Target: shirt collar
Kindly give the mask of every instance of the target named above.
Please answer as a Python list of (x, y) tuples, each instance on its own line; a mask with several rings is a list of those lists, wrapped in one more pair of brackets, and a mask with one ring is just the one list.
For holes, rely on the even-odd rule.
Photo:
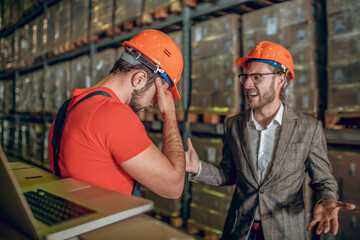
[[(275, 121), (281, 126), (282, 122), (283, 115), (284, 111), (284, 106), (282, 102), (281, 101), (280, 107), (277, 113), (273, 119), (270, 123), (269, 126)], [(255, 110), (251, 109), (250, 120), (249, 118), (249, 123), (253, 122), (253, 123), (258, 130), (262, 129), (261, 125), (255, 120), (254, 115), (254, 111)]]

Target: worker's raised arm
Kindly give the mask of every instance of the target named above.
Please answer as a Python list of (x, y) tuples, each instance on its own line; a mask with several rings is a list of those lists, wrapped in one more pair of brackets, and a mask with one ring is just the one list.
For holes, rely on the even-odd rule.
[(164, 120), (163, 135), (163, 141), (162, 152), (152, 143), (146, 150), (127, 161), (121, 164), (125, 171), (131, 175), (135, 179), (143, 185), (155, 193), (163, 197), (176, 199), (180, 197), (183, 190), (185, 174), (185, 154), (181, 136), (178, 128), (173, 99), (172, 94), (168, 91), (164, 90), (163, 85), (157, 79), (156, 83), (158, 99), (158, 106)]

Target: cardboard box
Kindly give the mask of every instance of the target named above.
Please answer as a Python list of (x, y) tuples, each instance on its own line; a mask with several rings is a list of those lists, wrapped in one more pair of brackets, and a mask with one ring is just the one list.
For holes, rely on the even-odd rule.
[(218, 212), (226, 215), (230, 207), (232, 196), (228, 196), (224, 194), (214, 191), (210, 190), (212, 189), (203, 188), (202, 190), (198, 191), (195, 189), (192, 190), (191, 201), (195, 204), (202, 207), (206, 208), (210, 210), (214, 210)]
[(235, 185), (229, 186), (216, 186), (199, 183), (192, 183), (192, 190), (197, 191), (206, 191), (211, 190), (209, 191), (217, 192), (223, 194), (228, 197), (232, 197), (235, 190)]
[(191, 203), (190, 208), (190, 219), (197, 223), (216, 230), (222, 231), (226, 218), (226, 214), (223, 214), (216, 211), (210, 210), (206, 208), (197, 205), (193, 203)]
[(99, 52), (98, 52), (94, 55), (93, 64), (92, 79), (91, 86), (95, 84), (100, 81), (108, 75), (116, 60), (116, 50), (114, 49), (107, 49), (107, 50)]
[(227, 111), (237, 112), (240, 111), (242, 104), (242, 100), (240, 97), (240, 92), (235, 89), (234, 91), (222, 92), (214, 92), (212, 96), (212, 107), (215, 108), (222, 108), (227, 109)]
[(328, 41), (328, 64), (331, 65), (336, 65), (341, 64), (345, 65), (351, 63), (353, 63), (360, 60), (360, 33), (356, 33), (358, 34), (344, 35), (334, 36), (333, 38), (329, 38)]
[(356, 240), (359, 238), (360, 234), (360, 221), (358, 212), (355, 211), (357, 210), (345, 211), (341, 211), (340, 209), (339, 214), (339, 228), (337, 236), (336, 234), (336, 239), (343, 240)]
[(330, 15), (336, 13), (345, 11), (350, 9), (359, 7), (360, 4), (358, 0), (326, 0), (326, 9), (327, 15)]
[(291, 107), (304, 113), (312, 114), (316, 114), (318, 112), (319, 108), (319, 100), (318, 98), (319, 90), (316, 88), (300, 87), (296, 86), (294, 82), (293, 81), (289, 83), (284, 92), (285, 92), (284, 101)]
[(318, 79), (319, 81), (318, 73), (319, 75), (319, 70), (314, 66), (304, 65), (306, 66), (298, 66), (294, 67), (295, 71), (295, 77), (293, 81), (293, 84), (297, 87), (305, 87), (310, 89), (314, 89), (318, 87), (319, 84)]
[(192, 137), (191, 140), (196, 151), (200, 159), (211, 163), (218, 163), (221, 161), (222, 157), (222, 153), (223, 143), (221, 138), (204, 138)]
[(191, 105), (193, 109), (205, 110), (206, 109), (210, 108), (212, 105), (212, 92), (196, 92), (192, 91), (191, 98)]
[(355, 12), (355, 10), (348, 10), (350, 11), (339, 12), (335, 14), (328, 16), (327, 15), (328, 33), (328, 38), (333, 38), (334, 36), (341, 35), (353, 32), (356, 28), (357, 27), (356, 23), (353, 18), (355, 15), (359, 13), (359, 11)]
[(87, 36), (88, 38), (89, 20), (89, 1), (87, 0), (71, 0), (71, 14), (72, 18), (71, 23), (71, 42), (74, 42), (79, 40), (86, 39)]
[(91, 82), (89, 61), (89, 57), (88, 55), (84, 55), (70, 61), (70, 65), (71, 77), (70, 84), (67, 89), (72, 93), (74, 89), (79, 88), (84, 88), (91, 87)]
[(112, 27), (113, 5), (113, 1), (109, 0), (104, 1), (98, 0), (91, 0), (91, 14), (90, 31), (90, 35), (96, 35), (105, 31)]
[(337, 111), (335, 112), (344, 111), (353, 111), (358, 112), (360, 109), (359, 104), (360, 106), (360, 84), (357, 84), (353, 83), (351, 84), (343, 84), (335, 86), (336, 85), (329, 86), (328, 91), (328, 111)]
[(127, 20), (132, 20), (136, 18), (141, 16), (143, 8), (143, 1), (141, 0), (116, 0), (115, 3), (115, 24), (120, 24)]

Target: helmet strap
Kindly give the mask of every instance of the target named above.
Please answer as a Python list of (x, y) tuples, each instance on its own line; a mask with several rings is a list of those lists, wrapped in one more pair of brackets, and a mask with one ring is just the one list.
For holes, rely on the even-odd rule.
[(130, 54), (124, 51), (120, 54), (120, 59), (121, 59), (133, 65), (137, 65), (142, 63), (138, 60), (134, 58), (135, 57)]
[(135, 50), (135, 49), (128, 47), (125, 49), (131, 53), (126, 55), (129, 55), (137, 62), (141, 63), (150, 69), (155, 73), (159, 73), (166, 81), (169, 85), (169, 87), (171, 87), (173, 86), (173, 82), (171, 81), (169, 77), (164, 71), (164, 70), (159, 67), (160, 66), (155, 64), (145, 56), (143, 56), (140, 52)]

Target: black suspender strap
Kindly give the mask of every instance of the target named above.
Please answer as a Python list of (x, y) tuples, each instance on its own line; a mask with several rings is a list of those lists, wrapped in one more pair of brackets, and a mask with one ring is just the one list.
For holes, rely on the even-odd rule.
[[(53, 132), (53, 135), (51, 143), (53, 150), (53, 168), (56, 176), (61, 177), (61, 174), (59, 164), (59, 155), (60, 143), (63, 130), (67, 119), (72, 110), (80, 103), (85, 100), (93, 96), (100, 95), (102, 95), (106, 97), (110, 97), (112, 96), (108, 93), (104, 91), (96, 91), (87, 95), (76, 103), (69, 111), (68, 114), (66, 114), (68, 107), (70, 103), (71, 99), (69, 99), (63, 103), (58, 112), (55, 120)], [(133, 190), (132, 195), (136, 196), (141, 197), (140, 190), (140, 185), (137, 181), (133, 180), (134, 182), (134, 186)]]
[(61, 177), (60, 169), (59, 164), (59, 151), (61, 138), (64, 127), (67, 119), (72, 110), (80, 103), (85, 100), (93, 96), (100, 95), (102, 95), (106, 97), (110, 97), (112, 96), (108, 93), (104, 91), (96, 91), (87, 95), (76, 103), (69, 111), (68, 114), (66, 114), (68, 107), (70, 103), (71, 99), (66, 100), (59, 110), (56, 117), (54, 125), (52, 141), (51, 142), (53, 150), (53, 168), (56, 176)]

